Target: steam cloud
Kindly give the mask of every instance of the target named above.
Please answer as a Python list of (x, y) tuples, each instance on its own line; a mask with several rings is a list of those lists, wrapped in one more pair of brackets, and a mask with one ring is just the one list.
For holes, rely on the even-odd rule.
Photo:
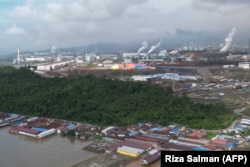
[(225, 43), (224, 47), (220, 50), (220, 52), (224, 52), (228, 50), (231, 45), (233, 38), (234, 35), (236, 31), (236, 27), (235, 29), (234, 27), (225, 39)]
[(142, 44), (141, 49), (140, 47), (137, 53), (138, 53), (138, 54), (142, 52), (144, 50), (148, 48), (148, 44), (147, 41), (143, 41), (145, 42), (142, 42)]
[(173, 50), (169, 52), (170, 54), (174, 55), (179, 53), (178, 50)]
[(148, 54), (152, 53), (153, 51), (161, 45), (162, 40), (160, 40), (156, 45), (152, 46), (148, 52)]
[(161, 54), (167, 54), (167, 50), (162, 50), (158, 53)]

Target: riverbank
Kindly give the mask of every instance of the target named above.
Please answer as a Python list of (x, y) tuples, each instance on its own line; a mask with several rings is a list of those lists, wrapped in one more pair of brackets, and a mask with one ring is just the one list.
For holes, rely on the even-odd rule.
[(37, 167), (68, 167), (72, 165), (89, 159), (96, 156), (97, 154), (80, 149), (92, 143), (92, 141), (82, 141), (75, 139), (71, 139), (57, 135), (53, 135), (43, 139), (39, 140), (30, 137), (17, 134), (12, 134), (8, 132), (9, 127), (4, 127), (0, 129), (0, 149), (1, 147), (0, 166), (3, 167)]

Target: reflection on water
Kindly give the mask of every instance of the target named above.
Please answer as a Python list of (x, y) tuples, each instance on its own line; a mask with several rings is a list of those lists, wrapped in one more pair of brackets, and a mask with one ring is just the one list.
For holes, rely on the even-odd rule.
[(41, 140), (33, 139), (33, 138), (16, 134), (10, 134), (8, 131), (10, 127), (5, 127), (0, 129), (0, 149), (1, 147), (0, 156), (0, 167), (35, 167), (69, 167), (82, 161), (91, 158), (96, 154), (82, 150), (82, 148), (89, 144), (92, 141), (84, 141), (84, 142), (74, 139), (65, 137), (57, 136), (56, 135), (47, 137)]

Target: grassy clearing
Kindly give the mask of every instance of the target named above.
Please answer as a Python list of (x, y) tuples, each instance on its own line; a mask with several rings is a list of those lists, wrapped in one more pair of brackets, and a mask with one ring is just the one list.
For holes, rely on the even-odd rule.
[(209, 139), (211, 139), (217, 135), (217, 134), (213, 132), (209, 132), (206, 137)]
[(247, 109), (242, 112), (244, 115), (250, 116), (250, 108)]
[(238, 99), (234, 97), (225, 97), (222, 99), (222, 103), (227, 107), (231, 109), (236, 109), (241, 108), (245, 106), (245, 101), (244, 101), (240, 99)]

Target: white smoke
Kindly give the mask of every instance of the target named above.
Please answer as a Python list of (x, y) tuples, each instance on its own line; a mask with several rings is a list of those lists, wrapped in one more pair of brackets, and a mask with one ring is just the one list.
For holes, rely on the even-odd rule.
[(167, 50), (162, 50), (158, 53), (161, 54), (167, 54)]
[(225, 39), (225, 45), (221, 48), (220, 52), (224, 52), (228, 50), (230, 47), (232, 43), (233, 37), (236, 31), (236, 27), (235, 29), (234, 27)]
[(152, 46), (148, 52), (148, 54), (152, 53), (153, 51), (161, 45), (162, 41), (161, 39), (156, 45)]
[(52, 46), (51, 51), (51, 53), (55, 53), (56, 51), (56, 46)]
[(173, 50), (169, 52), (169, 54), (174, 55), (175, 55), (179, 53), (178, 50)]
[(148, 48), (148, 44), (147, 41), (143, 41), (145, 42), (142, 42), (142, 45), (139, 49), (137, 53), (139, 54), (140, 53), (144, 50)]

